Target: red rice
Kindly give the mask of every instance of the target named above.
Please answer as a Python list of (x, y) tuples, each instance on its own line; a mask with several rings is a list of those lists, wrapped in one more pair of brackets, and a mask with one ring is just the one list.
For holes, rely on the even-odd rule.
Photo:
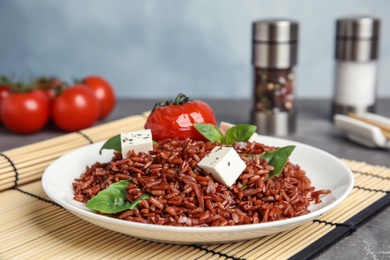
[[(141, 200), (138, 209), (128, 210), (111, 216), (131, 221), (154, 224), (178, 226), (220, 226), (256, 223), (285, 219), (302, 215), (309, 213), (308, 207), (311, 202), (320, 203), (320, 195), (330, 193), (329, 189), (316, 191), (304, 170), (289, 161), (281, 174), (272, 178), (268, 178), (269, 172), (273, 170), (272, 166), (258, 156), (241, 156), (247, 165), (245, 170), (231, 187), (227, 187), (216, 182), (211, 175), (200, 169), (197, 165), (199, 161), (215, 147), (215, 143), (201, 141), (168, 139), (159, 142), (149, 154), (129, 152), (129, 158), (122, 158), (121, 153), (115, 152), (111, 162), (107, 163), (96, 163), (87, 167), (84, 173), (73, 182), (75, 200), (85, 203), (100, 191), (106, 188), (112, 183), (127, 179), (132, 180), (132, 184), (128, 185), (126, 197), (131, 203), (145, 193), (153, 194), (150, 198)], [(257, 143), (245, 142), (238, 142), (233, 146), (239, 154), (257, 154), (270, 151), (276, 148)]]

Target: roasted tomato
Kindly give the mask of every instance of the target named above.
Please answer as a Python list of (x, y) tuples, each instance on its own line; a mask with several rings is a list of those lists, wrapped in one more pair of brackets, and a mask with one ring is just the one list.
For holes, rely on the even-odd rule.
[(216, 125), (216, 119), (213, 110), (205, 102), (198, 100), (189, 100), (189, 98), (183, 94), (179, 94), (176, 98), (174, 102), (170, 101), (159, 103), (156, 104), (148, 118), (145, 124), (145, 129), (151, 129), (153, 138), (153, 140), (160, 140), (168, 138), (176, 138), (183, 139), (187, 137), (197, 140), (204, 140), (204, 137), (194, 128), (193, 124), (198, 123), (208, 123)]

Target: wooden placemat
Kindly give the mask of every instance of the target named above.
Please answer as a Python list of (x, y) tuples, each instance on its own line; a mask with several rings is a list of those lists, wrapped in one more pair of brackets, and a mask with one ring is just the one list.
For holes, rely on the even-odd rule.
[(355, 186), (349, 197), (334, 209), (314, 220), (292, 230), (255, 239), (233, 243), (214, 245), (180, 245), (166, 244), (142, 240), (104, 229), (81, 220), (50, 200), (42, 189), (40, 178), (45, 168), (54, 160), (63, 154), (86, 144), (104, 140), (120, 132), (136, 130), (143, 127), (147, 113), (140, 115), (132, 116), (103, 125), (0, 153), (0, 199), (2, 206), (0, 221), (0, 259), (118, 259), (122, 258), (131, 259), (294, 259), (306, 259), (314, 256), (340, 239), (356, 230), (361, 223), (380, 210), (390, 204), (390, 169), (385, 167), (369, 165), (363, 162), (343, 160), (353, 171), (355, 179)]

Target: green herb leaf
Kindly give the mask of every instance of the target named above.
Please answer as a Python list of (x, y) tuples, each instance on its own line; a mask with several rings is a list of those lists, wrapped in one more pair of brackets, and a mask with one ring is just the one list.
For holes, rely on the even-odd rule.
[(108, 188), (101, 191), (95, 196), (88, 201), (86, 205), (87, 208), (109, 214), (117, 213), (129, 209), (134, 209), (138, 207), (140, 200), (148, 198), (152, 195), (148, 194), (143, 194), (136, 200), (131, 204), (126, 198), (127, 191), (126, 190), (127, 186), (132, 182), (129, 180), (121, 180), (121, 181), (111, 184)]
[(248, 141), (251, 136), (255, 133), (257, 128), (255, 125), (243, 124), (238, 124), (228, 129), (225, 134), (224, 143), (228, 145), (232, 145), (237, 141)]
[(286, 146), (284, 147), (278, 148), (270, 152), (259, 154), (260, 157), (266, 160), (269, 164), (273, 166), (275, 168), (269, 174), (269, 178), (279, 175), (282, 171), (286, 164), (292, 152), (295, 148), (295, 146)]
[(148, 194), (144, 194), (142, 195), (132, 203), (131, 204), (128, 209), (133, 209), (137, 208), (139, 203), (142, 199), (146, 199), (150, 197), (152, 195)]
[(199, 124), (194, 124), (194, 127), (208, 140), (212, 142), (217, 142), (222, 144), (223, 143), (227, 145), (233, 145), (237, 141), (248, 141), (249, 139), (255, 132), (257, 128), (256, 126), (247, 124), (242, 124), (236, 125), (228, 129), (225, 136), (222, 133), (219, 128), (211, 124), (201, 123), (197, 123)]
[(115, 136), (114, 136), (107, 140), (103, 145), (99, 151), (100, 155), (101, 154), (103, 149), (113, 149), (113, 150), (121, 152), (121, 145), (120, 134)]
[(109, 214), (120, 212), (130, 208), (131, 203), (125, 198), (127, 193), (126, 188), (132, 182), (128, 180), (121, 180), (121, 181), (111, 184), (108, 188), (101, 191), (87, 202), (86, 207), (90, 209), (98, 211)]
[(193, 126), (208, 140), (212, 142), (224, 143), (223, 142), (224, 138), (223, 135), (219, 129), (219, 128), (211, 124), (204, 123), (200, 123), (198, 124), (194, 124)]

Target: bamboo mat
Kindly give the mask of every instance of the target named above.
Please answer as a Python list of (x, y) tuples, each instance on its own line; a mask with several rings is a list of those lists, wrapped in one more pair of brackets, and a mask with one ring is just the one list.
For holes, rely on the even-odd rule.
[(385, 167), (369, 165), (363, 162), (344, 160), (354, 173), (355, 181), (354, 189), (348, 198), (335, 208), (318, 218), (292, 230), (255, 239), (233, 243), (214, 245), (180, 245), (166, 244), (142, 240), (111, 231), (98, 227), (78, 218), (50, 200), (43, 191), (40, 179), (45, 168), (58, 157), (80, 146), (106, 139), (121, 132), (136, 130), (143, 127), (147, 114), (144, 113), (119, 120), (103, 125), (90, 128), (79, 132), (67, 134), (62, 136), (0, 153), (0, 198), (2, 209), (0, 220), (0, 259), (171, 259), (307, 259), (317, 254), (344, 236), (350, 234), (364, 221), (384, 207), (390, 204), (390, 169)]

